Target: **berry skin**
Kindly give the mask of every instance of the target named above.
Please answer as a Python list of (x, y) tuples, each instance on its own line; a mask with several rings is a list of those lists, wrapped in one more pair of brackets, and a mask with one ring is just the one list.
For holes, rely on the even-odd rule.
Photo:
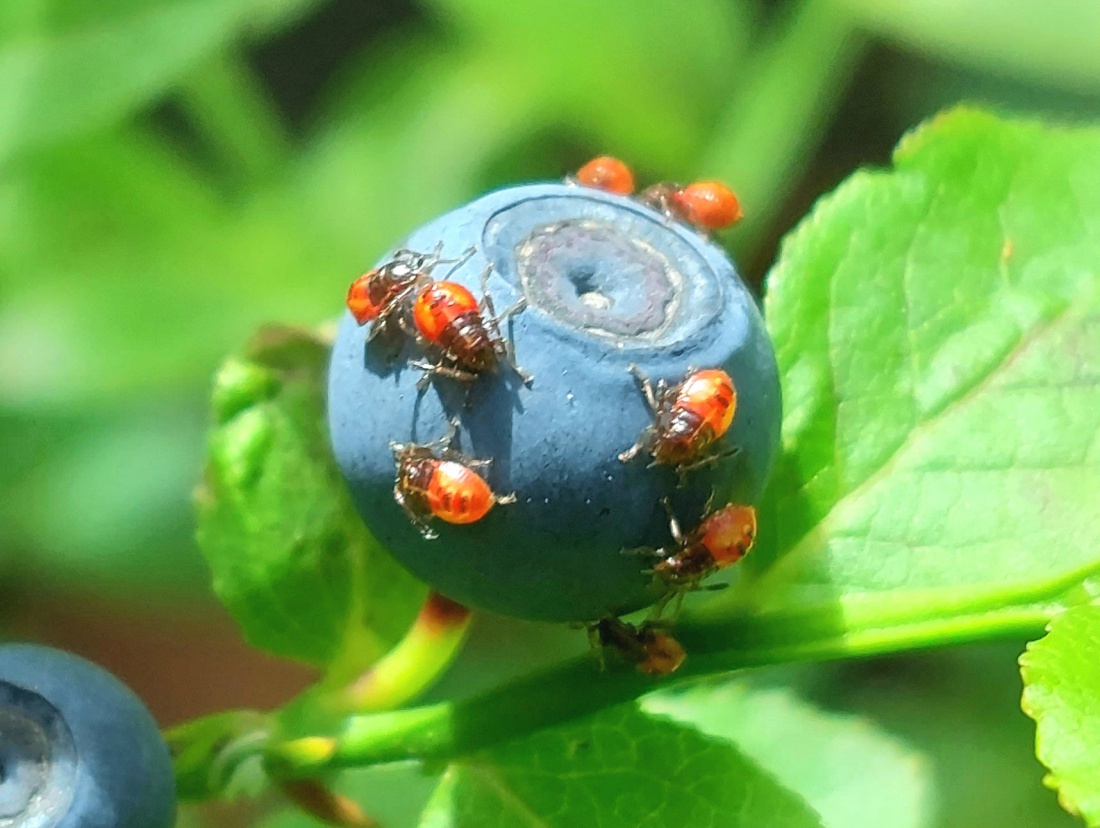
[(574, 177), (575, 181), (582, 186), (594, 188), (621, 195), (629, 195), (633, 193), (635, 185), (632, 171), (625, 163), (618, 159), (610, 156), (599, 156), (588, 162), (579, 169)]
[[(373, 536), (415, 575), (449, 598), (471, 607), (534, 620), (591, 622), (645, 607), (663, 598), (669, 587), (652, 573), (654, 559), (621, 554), (624, 548), (660, 548), (668, 543), (668, 522), (660, 500), (666, 496), (691, 528), (697, 525), (713, 489), (716, 503), (756, 503), (779, 447), (780, 393), (773, 351), (755, 301), (722, 251), (685, 225), (667, 221), (647, 207), (597, 189), (556, 183), (507, 188), (484, 196), (417, 229), (401, 243), (412, 249), (458, 251), (478, 247), (468, 263), (447, 277), (480, 298), (479, 279), (491, 264), (487, 285), (502, 307), (525, 299), (527, 308), (509, 318), (500, 333), (535, 380), (527, 388), (513, 370), (485, 371), (466, 383), (442, 375), (419, 394), (414, 363), (426, 354), (422, 346), (406, 337), (396, 357), (383, 356), (348, 312), (335, 340), (328, 378), (328, 419), (334, 454), (355, 503)], [(648, 376), (682, 382), (691, 368), (722, 370), (737, 383), (736, 413), (719, 445), (738, 448), (691, 473), (681, 487), (674, 467), (618, 460), (655, 419), (628, 367), (632, 364)], [(433, 521), (439, 540), (427, 541), (393, 497), (395, 466), (389, 442), (416, 444), (441, 433), (456, 415), (460, 421), (464, 453), (493, 461), (482, 477), (493, 492), (516, 493), (516, 502), (465, 526)]]
[(87, 661), (60, 651), (28, 644), (0, 644), (0, 825), (64, 828), (171, 828), (175, 815), (175, 792), (170, 756), (153, 719), (137, 697), (110, 674)]

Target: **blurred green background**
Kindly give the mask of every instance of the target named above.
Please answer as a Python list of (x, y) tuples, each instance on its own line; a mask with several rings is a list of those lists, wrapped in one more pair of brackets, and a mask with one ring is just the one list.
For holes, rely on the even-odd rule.
[[(143, 694), (166, 724), (227, 705), (274, 705), (310, 677), (305, 671), (249, 652), (213, 601), (193, 539), (189, 496), (201, 466), (209, 380), (218, 360), (265, 320), (316, 324), (338, 314), (348, 281), (416, 224), (493, 187), (526, 180), (559, 178), (598, 152), (611, 152), (632, 162), (642, 181), (718, 176), (739, 192), (748, 218), (724, 237), (748, 280), (759, 285), (783, 235), (816, 199), (861, 164), (882, 164), (906, 128), (960, 100), (1007, 112), (1080, 122), (1100, 117), (1100, 6), (1093, 0), (678, 0), (418, 0), (10, 0), (0, 6), (0, 624), (5, 632), (66, 645), (113, 668)], [(1015, 645), (796, 672), (804, 693), (831, 707), (868, 713), (934, 758), (942, 826), (1072, 826), (1041, 785), (1029, 724), (1019, 712)], [(487, 618), (444, 691), (461, 692), (493, 675), (503, 651), (517, 654), (513, 670), (577, 647), (576, 634)], [(194, 812), (190, 826), (218, 818)]]

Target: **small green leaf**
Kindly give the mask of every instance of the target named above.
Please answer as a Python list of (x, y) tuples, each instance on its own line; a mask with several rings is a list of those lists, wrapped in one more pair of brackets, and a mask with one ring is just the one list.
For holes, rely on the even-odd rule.
[(45, 2), (38, 0), (22, 0), (0, 8), (0, 142), (0, 166), (17, 152), (108, 124), (159, 93), (194, 66), (253, 24), (272, 25), (305, 8), (312, 0), (116, 0)]
[(672, 826), (739, 828), (808, 828), (822, 825), (812, 808), (727, 742), (707, 737), (695, 729), (643, 714), (634, 704), (610, 709), (577, 724), (539, 732), (526, 738), (452, 763), (424, 812), (420, 828), (459, 828), (489, 825), (508, 826), (630, 828)]
[(213, 396), (215, 427), (210, 439), (207, 469), (197, 497), (199, 543), (213, 571), (215, 591), (238, 620), (251, 644), (277, 654), (331, 668), (341, 674), (362, 669), (391, 647), (410, 624), (426, 591), (376, 544), (354, 510), (330, 453), (323, 418), (323, 386), (329, 350), (325, 343), (303, 331), (274, 327), (261, 330), (243, 356), (227, 360), (217, 379)]
[(872, 721), (856, 716), (826, 713), (801, 700), (791, 691), (783, 689), (754, 689), (743, 682), (729, 682), (716, 686), (696, 686), (684, 692), (660, 691), (642, 699), (642, 709), (693, 726), (710, 737), (726, 740), (778, 781), (804, 798), (820, 815), (824, 828), (862, 828), (869, 825), (897, 828), (923, 828), (932, 824), (934, 790), (930, 768), (923, 756), (876, 727)]
[(1100, 606), (1087, 605), (1072, 608), (1053, 620), (1045, 637), (1029, 644), (1020, 661), (1024, 681), (1023, 708), (1037, 723), (1036, 751), (1039, 758), (1051, 771), (1044, 782), (1058, 792), (1059, 800), (1065, 809), (1083, 817), (1089, 826), (1100, 826)]
[(799, 633), (855, 629), (859, 617), (933, 619), (1056, 601), (1100, 567), (1095, 541), (1100, 526), (1094, 495), (1100, 488), (1100, 205), (1100, 129), (1053, 129), (960, 109), (939, 117), (901, 142), (891, 172), (859, 172), (818, 207), (787, 241), (770, 281), (766, 308), (784, 383), (784, 453), (762, 512), (760, 545), (732, 602), (738, 611), (767, 609), (800, 614)]

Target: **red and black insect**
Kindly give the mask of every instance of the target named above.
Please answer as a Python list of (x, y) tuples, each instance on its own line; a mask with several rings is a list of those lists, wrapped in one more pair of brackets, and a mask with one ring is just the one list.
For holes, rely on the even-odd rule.
[(431, 444), (390, 444), (397, 464), (394, 497), (426, 539), (433, 539), (438, 536), (428, 523), (433, 517), (452, 524), (463, 525), (479, 521), (497, 504), (512, 504), (517, 498), (514, 494), (501, 496), (494, 494), (484, 477), (491, 461), (466, 457), (452, 447), (457, 428), (453, 422), (444, 438)]
[(684, 535), (666, 498), (661, 501), (668, 513), (673, 545), (656, 549), (646, 548), (624, 550), (630, 554), (648, 555), (659, 559), (650, 571), (672, 591), (657, 605), (657, 616), (673, 596), (682, 596), (684, 592), (700, 589), (700, 582), (712, 574), (736, 564), (752, 549), (757, 533), (756, 510), (751, 506), (731, 503), (712, 511), (709, 502), (704, 511), (704, 517), (695, 529)]
[(611, 156), (600, 156), (591, 160), (581, 167), (567, 182), (622, 195), (630, 195), (634, 190), (635, 185), (633, 173), (629, 166), (619, 159)]
[(644, 429), (637, 442), (618, 456), (622, 462), (628, 462), (644, 450), (653, 457), (652, 465), (671, 465), (683, 476), (688, 472), (711, 463), (736, 451), (712, 452), (712, 447), (729, 429), (736, 411), (737, 395), (732, 378), (722, 369), (689, 370), (683, 382), (671, 386), (661, 379), (655, 389), (648, 378), (633, 364), (628, 369), (635, 375), (654, 418), (653, 424)]
[(427, 347), (441, 353), (440, 363), (417, 362), (412, 364), (425, 370), (424, 383), (433, 375), (441, 375), (464, 381), (472, 381), (482, 374), (494, 370), (502, 363), (508, 364), (528, 385), (532, 379), (516, 364), (511, 343), (501, 332), (501, 324), (513, 314), (523, 309), (526, 303), (523, 297), (498, 316), (487, 287), (489, 268), (481, 277), (483, 298), (480, 304), (466, 287), (453, 281), (434, 281), (422, 287), (413, 305), (412, 317), (419, 340)]
[(699, 181), (686, 186), (670, 183), (661, 183), (653, 185), (639, 194), (638, 199), (669, 217), (685, 223), (699, 230), (710, 231), (722, 229), (731, 226), (741, 219), (743, 215), (739, 201), (733, 191), (721, 182), (713, 181)]
[(398, 250), (392, 259), (382, 265), (363, 274), (350, 285), (347, 297), (348, 309), (359, 324), (373, 323), (368, 339), (373, 339), (386, 329), (390, 320), (398, 317), (417, 290), (430, 283), (432, 271), (441, 264), (453, 264), (452, 272), (466, 262), (474, 253), (473, 247), (456, 259), (441, 258), (442, 242), (430, 253), (422, 253), (407, 249)]
[(638, 672), (659, 677), (670, 675), (682, 665), (686, 655), (683, 647), (660, 622), (647, 621), (639, 625), (634, 625), (612, 616), (606, 616), (588, 627), (590, 642), (601, 667), (605, 667), (604, 650), (610, 650), (629, 663), (633, 664)]

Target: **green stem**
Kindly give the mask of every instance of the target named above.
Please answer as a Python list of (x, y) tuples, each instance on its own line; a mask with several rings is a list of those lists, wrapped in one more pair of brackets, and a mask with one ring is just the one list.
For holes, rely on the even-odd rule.
[(469, 629), (470, 613), (467, 608), (432, 591), (410, 630), (398, 645), (372, 667), (348, 685), (339, 689), (333, 699), (336, 706), (350, 712), (364, 712), (396, 708), (410, 701), (433, 685), (449, 667), (460, 650)]
[(290, 155), (290, 141), (267, 92), (261, 85), (249, 66), (238, 56), (221, 56), (207, 64), (188, 79), (179, 91), (180, 102), (200, 132), (242, 186), (265, 181), (285, 165)]
[(849, 16), (832, 0), (801, 0), (770, 42), (749, 57), (742, 79), (721, 118), (700, 167), (701, 174), (727, 180), (737, 193), (746, 215), (729, 237), (729, 244), (743, 255), (756, 251), (810, 158), (844, 95), (850, 77), (863, 54), (866, 39), (856, 32)]
[[(582, 658), (470, 699), (347, 719), (338, 732), (322, 739), (292, 740), (273, 747), (268, 754), (271, 771), (289, 776), (311, 776), (328, 769), (367, 765), (410, 758), (448, 759), (591, 713), (609, 705), (628, 701), (654, 688), (653, 680), (632, 672), (595, 674), (591, 662)], [(840, 620), (822, 625), (818, 637), (793, 641), (793, 628), (807, 629), (789, 613), (777, 613), (732, 623), (728, 620), (684, 625), (676, 630), (690, 656), (679, 676), (686, 678), (728, 672), (748, 667), (871, 656), (898, 651), (1013, 636), (1037, 637), (1062, 605), (1052, 600), (991, 608), (979, 601), (971, 611), (943, 618), (921, 619), (890, 618), (890, 602), (881, 602), (879, 615), (866, 611), (855, 628)]]

